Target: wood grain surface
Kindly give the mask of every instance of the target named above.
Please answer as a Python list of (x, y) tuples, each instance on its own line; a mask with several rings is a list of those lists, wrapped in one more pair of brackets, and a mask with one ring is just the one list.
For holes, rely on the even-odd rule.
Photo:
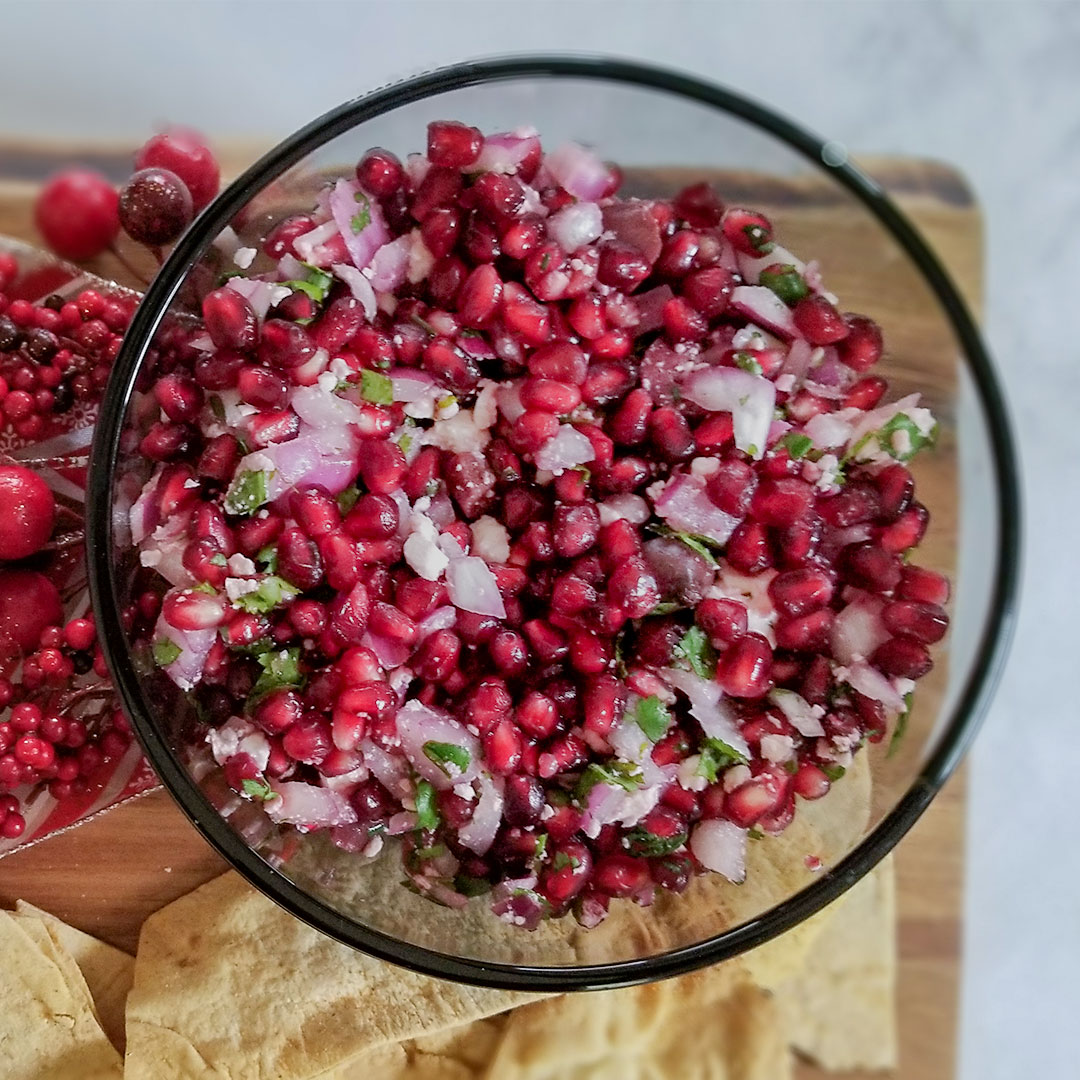
[[(19, 897), (46, 909), (74, 925), (133, 952), (144, 917), (226, 869), (165, 793), (159, 790), (0, 861), (0, 905), (9, 906)], [(898, 992), (901, 1058), (899, 1070), (886, 1075), (902, 1080), (949, 1080), (953, 1077), (961, 933), (965, 784), (963, 772), (954, 777), (897, 850), (899, 979)], [(948, 166), (922, 161), (876, 158), (863, 163), (919, 225), (976, 310), (981, 298), (982, 235), (979, 215), (964, 179)], [(129, 157), (114, 149), (0, 145), (0, 232), (34, 241), (31, 208), (35, 186), (50, 170), (67, 161), (89, 159), (113, 177), (123, 176)], [(819, 237), (823, 214), (836, 228), (836, 250), (859, 244), (858, 226), (849, 227), (843, 205), (824, 205), (786, 183), (769, 192), (768, 204), (784, 227), (802, 226)], [(941, 406), (947, 407), (953, 371), (940, 368), (913, 373), (934, 383)], [(826, 1074), (810, 1063), (799, 1063), (798, 1080), (860, 1080), (872, 1074)], [(847, 301), (850, 295), (832, 273), (828, 249), (791, 242), (791, 248), (822, 254), (831, 286)], [(254, 156), (242, 148), (225, 154), (226, 171), (235, 171)], [(124, 281), (117, 263), (107, 256), (91, 268)], [(944, 544), (951, 542), (951, 518), (941, 523)], [(932, 478), (920, 476), (921, 492)], [(951, 502), (951, 491), (943, 492), (942, 503)], [(927, 697), (941, 689), (927, 688)]]

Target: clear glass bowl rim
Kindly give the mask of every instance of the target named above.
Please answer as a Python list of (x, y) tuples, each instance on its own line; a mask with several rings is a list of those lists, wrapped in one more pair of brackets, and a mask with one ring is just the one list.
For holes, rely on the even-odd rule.
[[(227, 186), (182, 236), (149, 287), (133, 318), (103, 397), (93, 444), (87, 491), (87, 553), (90, 589), (102, 648), (119, 694), (156, 774), (203, 837), (255, 887), (297, 917), (336, 940), (371, 955), (431, 976), (502, 989), (557, 992), (624, 986), (673, 976), (724, 960), (772, 939), (822, 909), (871, 870), (915, 823), (965, 754), (987, 709), (1003, 667), (1015, 623), (1020, 549), (1020, 499), (1016, 450), (1001, 388), (983, 340), (955, 285), (918, 232), (872, 179), (827, 147), (826, 141), (794, 122), (728, 88), (656, 66), (609, 56), (533, 55), (492, 58), (455, 64), (389, 85), (334, 108), (288, 137)], [(469, 86), (524, 78), (593, 79), (655, 89), (724, 111), (766, 131), (832, 177), (886, 227), (930, 285), (960, 343), (989, 434), (997, 492), (998, 550), (988, 616), (973, 664), (939, 744), (903, 797), (854, 850), (807, 888), (749, 922), (695, 944), (645, 958), (584, 966), (535, 966), (499, 964), (428, 950), (348, 919), (303, 890), (256, 855), (215, 810), (170, 749), (155, 722), (125, 642), (113, 564), (112, 485), (127, 408), (141, 364), (160, 323), (189, 272), (212, 241), (253, 194), (320, 145), (364, 121), (411, 102)]]

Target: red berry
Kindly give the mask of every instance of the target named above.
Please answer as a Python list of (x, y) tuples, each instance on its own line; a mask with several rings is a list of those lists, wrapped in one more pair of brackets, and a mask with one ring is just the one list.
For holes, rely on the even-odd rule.
[(35, 222), (49, 247), (62, 257), (80, 261), (90, 259), (100, 254), (110, 246), (119, 231), (118, 194), (101, 173), (83, 169), (70, 169), (55, 175), (40, 192), (35, 207)]
[(51, 581), (44, 575), (36, 571), (11, 569), (0, 572), (0, 655), (2, 655), (6, 642), (13, 642), (19, 650), (29, 653), (37, 647), (42, 631), (48, 626), (62, 622), (63, 614), (59, 593)]
[(24, 466), (0, 466), (0, 504), (4, 509), (0, 519), (0, 560), (17, 560), (36, 553), (49, 540), (55, 521), (56, 509), (53, 493), (38, 475)]
[(220, 186), (220, 168), (214, 155), (201, 135), (189, 129), (177, 127), (155, 135), (142, 146), (135, 156), (135, 169), (140, 170), (155, 167), (171, 171), (182, 180), (190, 193), (194, 211), (198, 212), (212, 200)]
[(191, 221), (194, 213), (191, 193), (178, 175), (167, 169), (153, 167), (137, 171), (121, 189), (119, 200), (119, 213), (120, 221), (128, 235), (137, 242), (156, 247), (176, 240)]

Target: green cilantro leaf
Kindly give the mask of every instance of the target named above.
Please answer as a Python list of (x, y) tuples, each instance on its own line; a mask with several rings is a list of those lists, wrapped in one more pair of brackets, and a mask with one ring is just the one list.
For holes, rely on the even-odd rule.
[(642, 699), (638, 701), (635, 711), (634, 719), (649, 740), (655, 743), (665, 734), (671, 722), (671, 716), (666, 706), (657, 696), (653, 695)]
[(765, 838), (765, 833), (759, 828), (755, 826), (749, 829), (747, 834), (750, 840), (761, 840)]
[(653, 616), (660, 616), (669, 614), (683, 609), (685, 605), (675, 601), (664, 601), (657, 605), (649, 614)]
[(697, 771), (699, 775), (703, 776), (711, 783), (715, 783), (720, 772), (734, 764), (746, 764), (747, 760), (744, 755), (722, 740), (710, 737), (705, 739), (701, 753)]
[(835, 782), (844, 776), (846, 772), (845, 768), (841, 766), (827, 763), (823, 763), (819, 766), (831, 782)]
[(470, 898), (486, 894), (492, 890), (492, 883), (486, 879), (459, 873), (454, 880), (454, 890), (460, 894)]
[(763, 369), (759, 361), (747, 352), (741, 351), (735, 353), (733, 358), (736, 366), (741, 369), (755, 375), (762, 375)]
[(402, 453), (406, 455), (408, 454), (413, 442), (413, 437), (407, 433), (403, 433), (397, 441)]
[(300, 646), (294, 646), (288, 649), (268, 649), (257, 657), (262, 670), (249, 697), (249, 703), (253, 703), (265, 694), (275, 689), (300, 685), (303, 679), (299, 666)]
[(226, 513), (236, 515), (250, 515), (269, 500), (268, 485), (271, 474), (266, 471), (245, 470), (239, 473), (233, 480), (226, 495), (224, 506)]
[(542, 860), (545, 854), (549, 837), (549, 834), (544, 833), (537, 837), (534, 853), (534, 858), (538, 860)]
[(239, 597), (233, 602), (235, 606), (248, 613), (261, 614), (267, 612), (297, 596), (299, 591), (285, 580), (275, 575), (270, 575), (260, 581), (257, 589)]
[(220, 398), (216, 395), (209, 396), (209, 404), (214, 417), (220, 422), (225, 421), (225, 410), (224, 405)]
[(384, 374), (370, 369), (361, 369), (361, 393), (364, 399), (375, 404), (390, 405), (393, 401), (393, 387), (392, 380)]
[(360, 493), (357, 487), (353, 485), (340, 492), (337, 497), (337, 504), (341, 513), (344, 515), (353, 509), (360, 497)]
[(575, 794), (579, 801), (583, 802), (596, 784), (603, 783), (620, 787), (629, 792), (634, 791), (644, 783), (639, 765), (633, 763), (614, 760), (604, 766), (594, 763), (590, 764), (579, 780)]
[(655, 857), (663, 857), (674, 853), (686, 843), (688, 835), (686, 831), (680, 831), (669, 837), (661, 837), (649, 832), (644, 828), (639, 826), (628, 833), (626, 839), (627, 848), (634, 856)]
[(424, 861), (442, 856), (442, 855), (447, 854), (448, 850), (445, 844), (435, 844), (430, 846), (416, 849), (413, 853), (414, 858), (419, 861)]
[(759, 275), (759, 284), (771, 289), (787, 306), (793, 306), (809, 294), (809, 290), (805, 280), (793, 264), (783, 264), (776, 270), (762, 270)]
[(683, 660), (693, 673), (703, 679), (710, 680), (715, 677), (716, 663), (716, 654), (707, 636), (701, 628), (693, 625), (674, 648), (675, 656)]
[(804, 457), (812, 447), (812, 440), (805, 434), (789, 431), (780, 439), (780, 444), (785, 447), (793, 460), (798, 460)]
[(571, 856), (564, 852), (560, 851), (555, 856), (552, 863), (553, 870), (558, 871), (570, 867), (576, 869), (581, 866), (581, 861), (577, 857)]
[(432, 830), (438, 827), (440, 819), (436, 803), (434, 787), (427, 781), (422, 779), (417, 782), (417, 787), (415, 796), (417, 820), (418, 827), (423, 830)]
[(276, 545), (270, 544), (259, 550), (255, 557), (256, 563), (260, 564), (263, 570), (267, 573), (272, 574), (276, 573), (278, 554)]
[(774, 249), (775, 244), (770, 237), (769, 231), (761, 225), (755, 224), (748, 224), (743, 227), (742, 231), (748, 239), (751, 246), (755, 251), (762, 255), (770, 253)]
[(250, 778), (242, 780), (242, 789), (243, 793), (262, 801), (268, 801), (277, 797), (277, 795), (266, 781)]
[(228, 563), (226, 558), (222, 552), (216, 552), (209, 560), (210, 564), (219, 567), (227, 567)]
[(204, 581), (192, 587), (190, 592), (213, 596), (217, 595), (217, 590), (208, 582)]
[(156, 640), (153, 644), (152, 650), (154, 662), (158, 667), (165, 667), (173, 663), (181, 655), (182, 649), (169, 638), (163, 637)]
[(890, 758), (895, 755), (906, 733), (912, 705), (913, 694), (910, 692), (904, 696), (905, 709), (897, 718), (886, 756)]
[(357, 192), (354, 197), (356, 202), (360, 205), (360, 210), (350, 219), (350, 227), (354, 233), (359, 233), (372, 223), (370, 203), (367, 197), (363, 192)]
[[(423, 744), (423, 751), (426, 757), (438, 766), (448, 777), (459, 776), (468, 768), (471, 762), (471, 754), (466, 748), (456, 744), (430, 741)], [(449, 768), (449, 764), (455, 767), (456, 772)]]
[[(898, 461), (907, 462), (920, 450), (925, 446), (930, 445), (935, 441), (937, 432), (936, 424), (929, 434), (923, 434), (913, 420), (905, 413), (897, 413), (876, 432), (877, 441), (883, 450)], [(897, 434), (901, 434), (900, 443), (907, 442), (907, 447), (901, 451), (897, 449), (893, 439)]]
[(717, 566), (718, 564), (711, 548), (718, 545), (709, 537), (677, 531), (666, 525), (649, 525), (649, 529), (659, 535), (673, 538), (678, 540), (706, 559), (713, 566)]

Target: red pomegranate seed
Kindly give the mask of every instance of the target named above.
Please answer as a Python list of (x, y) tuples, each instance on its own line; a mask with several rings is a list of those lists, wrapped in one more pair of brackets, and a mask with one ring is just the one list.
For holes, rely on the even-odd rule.
[(392, 152), (381, 148), (373, 148), (365, 153), (356, 166), (356, 178), (366, 192), (379, 198), (389, 198), (400, 188), (404, 181), (404, 171), (400, 161)]
[(292, 490), (289, 499), (289, 509), (298, 524), (310, 538), (319, 538), (337, 530), (341, 525), (341, 515), (336, 499), (320, 486), (307, 486)]
[(374, 442), (365, 447), (365, 453), (361, 455), (359, 463), (361, 476), (369, 491), (375, 494), (387, 494), (399, 488), (408, 468), (404, 455), (399, 447), (394, 442)]
[(948, 602), (950, 594), (950, 588), (948, 580), (937, 572), (911, 564), (903, 566), (900, 584), (896, 590), (896, 595), (901, 599), (921, 602), (926, 604), (942, 606)]
[(757, 521), (744, 521), (734, 530), (728, 544), (726, 555), (728, 561), (736, 570), (749, 575), (759, 574), (772, 564), (772, 557), (765, 527)]
[(730, 208), (724, 212), (721, 224), (724, 235), (736, 250), (748, 255), (766, 254), (772, 250), (773, 244), (771, 223), (765, 216), (757, 212), (741, 208)]
[(357, 543), (342, 533), (336, 532), (325, 535), (317, 542), (320, 555), (325, 569), (326, 579), (330, 587), (337, 591), (348, 591), (360, 579), (361, 565), (361, 555)]
[(941, 640), (947, 630), (949, 621), (948, 616), (944, 609), (936, 604), (905, 600), (901, 600), (886, 605), (882, 611), (882, 619), (887, 629), (894, 634), (907, 636), (925, 644), (931, 644)]
[(253, 365), (245, 365), (238, 370), (236, 386), (242, 400), (261, 409), (280, 409), (287, 403), (289, 392), (289, 383), (280, 375), (264, 367)]
[(629, 618), (640, 618), (650, 613), (660, 603), (661, 595), (655, 576), (645, 561), (639, 557), (633, 557), (628, 559), (615, 569), (609, 578), (607, 592), (609, 599), (626, 613)]
[(277, 565), (278, 573), (282, 578), (303, 591), (315, 588), (322, 580), (324, 572), (323, 560), (318, 545), (299, 528), (290, 528), (281, 534), (277, 547)]
[(635, 249), (609, 242), (601, 247), (597, 276), (600, 283), (630, 293), (648, 277), (652, 268), (646, 258)]
[(672, 407), (664, 406), (653, 411), (648, 418), (648, 432), (650, 441), (667, 461), (675, 462), (689, 457), (693, 451), (695, 442), (685, 417), (680, 411)]
[(226, 613), (226, 604), (222, 597), (195, 591), (172, 591), (165, 597), (162, 607), (162, 616), (168, 624), (179, 630), (190, 631), (207, 629), (219, 626), (224, 621)]
[(756, 490), (758, 481), (754, 470), (748, 463), (735, 459), (721, 462), (719, 469), (708, 477), (706, 490), (710, 499), (718, 508), (735, 517), (742, 517), (747, 513)]
[(612, 897), (629, 897), (645, 887), (649, 880), (648, 864), (644, 859), (618, 854), (605, 855), (596, 863), (593, 873), (593, 883), (597, 889)]
[(816, 567), (789, 571), (779, 574), (770, 582), (768, 592), (778, 612), (787, 616), (800, 616), (827, 605), (833, 599), (834, 581), (832, 574)]
[(556, 415), (548, 411), (530, 410), (521, 414), (514, 423), (510, 435), (512, 445), (521, 453), (533, 454), (558, 433), (559, 421)]
[(858, 372), (865, 372), (880, 360), (883, 349), (883, 340), (880, 328), (876, 322), (866, 316), (848, 313), (844, 318), (848, 331), (846, 338), (840, 342), (838, 349), (840, 361)]
[(456, 669), (461, 650), (461, 639), (453, 630), (443, 629), (432, 634), (423, 641), (413, 659), (413, 667), (419, 677), (430, 683), (444, 682)]
[(915, 502), (900, 514), (896, 522), (883, 528), (878, 535), (878, 541), (885, 550), (899, 555), (921, 542), (929, 520), (929, 513), (921, 503)]
[(931, 670), (933, 663), (925, 646), (918, 641), (905, 637), (894, 637), (877, 648), (871, 658), (871, 663), (887, 675), (916, 680), (921, 678)]
[(881, 546), (871, 543), (852, 544), (843, 550), (840, 565), (841, 573), (847, 581), (857, 586), (877, 592), (890, 592), (899, 584), (901, 573), (901, 565), (898, 556)]
[(554, 702), (540, 691), (530, 691), (519, 703), (514, 714), (515, 721), (527, 734), (540, 739), (546, 739), (554, 733), (559, 723), (558, 711)]
[(875, 488), (869, 484), (853, 481), (838, 494), (820, 501), (818, 508), (823, 518), (835, 527), (845, 529), (854, 525), (874, 520), (880, 512), (881, 506), (879, 497)]
[(883, 397), (888, 388), (887, 381), (877, 376), (868, 376), (858, 381), (851, 386), (843, 400), (843, 407), (867, 410), (875, 408)]
[(741, 828), (749, 828), (782, 804), (787, 795), (790, 781), (786, 774), (765, 770), (729, 793), (724, 801), (724, 815)]
[(718, 599), (708, 598), (701, 601), (694, 610), (695, 622), (709, 637), (714, 646), (719, 647), (730, 644), (745, 634), (747, 630), (747, 610), (744, 604), (734, 600), (724, 598)]
[(797, 328), (811, 344), (822, 346), (835, 344), (844, 340), (849, 334), (849, 328), (840, 312), (826, 299), (818, 294), (805, 297), (796, 304), (792, 312), (792, 316)]
[(516, 770), (520, 764), (523, 745), (521, 734), (514, 722), (507, 717), (496, 723), (493, 729), (484, 736), (483, 745), (485, 762), (492, 772), (498, 775), (508, 775)]
[(608, 434), (612, 437), (616, 444), (627, 446), (638, 445), (646, 439), (649, 417), (654, 404), (648, 391), (639, 388), (630, 392), (616, 411), (610, 418), (607, 425)]
[(540, 890), (549, 903), (558, 908), (565, 906), (581, 892), (589, 882), (593, 869), (592, 856), (587, 847), (579, 842), (564, 840), (551, 854), (551, 860), (541, 878)]
[(724, 211), (723, 203), (711, 185), (703, 182), (683, 188), (673, 199), (672, 206), (676, 214), (694, 228), (711, 228), (719, 224)]
[(827, 648), (831, 627), (836, 614), (829, 608), (822, 608), (803, 615), (780, 620), (774, 628), (778, 647), (801, 652), (811, 652)]
[(301, 719), (304, 709), (303, 704), (299, 696), (293, 691), (286, 689), (278, 689), (270, 692), (260, 699), (252, 715), (253, 720), (269, 734), (280, 734)]
[(751, 500), (750, 511), (757, 520), (767, 525), (780, 526), (790, 526), (805, 517), (814, 505), (814, 490), (807, 482), (794, 478), (773, 479), (768, 478), (758, 485)]
[(546, 664), (550, 664), (564, 657), (568, 651), (568, 645), (565, 635), (548, 621), (540, 619), (533, 619), (524, 623), (522, 629), (528, 641), (530, 651)]
[(259, 326), (256, 314), (249, 301), (235, 289), (224, 286), (210, 293), (203, 299), (202, 308), (203, 323), (214, 345), (221, 349), (227, 349), (245, 352), (254, 349), (259, 339)]
[(478, 328), (487, 325), (498, 309), (503, 287), (499, 274), (492, 265), (486, 263), (476, 267), (462, 285), (457, 298), (458, 312), (465, 325)]
[(731, 644), (721, 655), (717, 664), (716, 679), (725, 693), (738, 697), (755, 698), (763, 696), (772, 686), (771, 672), (772, 652), (768, 641), (757, 633), (748, 633)]
[(370, 593), (362, 582), (357, 582), (348, 593), (339, 594), (332, 603), (329, 609), (330, 624), (335, 634), (348, 644), (359, 644), (365, 632), (371, 605)]
[(799, 766), (792, 780), (792, 786), (794, 793), (809, 801), (820, 798), (827, 794), (831, 786), (828, 777), (820, 767), (809, 761), (804, 761)]
[(583, 554), (595, 544), (600, 531), (600, 517), (595, 504), (587, 502), (577, 505), (560, 505), (555, 510), (552, 527), (552, 538), (555, 551), (561, 558), (573, 558)]

